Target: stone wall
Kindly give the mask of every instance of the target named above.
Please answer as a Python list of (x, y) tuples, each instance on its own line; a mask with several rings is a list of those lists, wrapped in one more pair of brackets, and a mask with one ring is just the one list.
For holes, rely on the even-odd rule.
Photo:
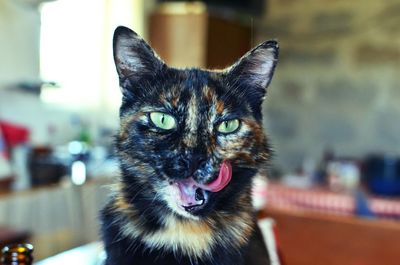
[(275, 77), (270, 87), (265, 105), (265, 124), (276, 153), (275, 164), (286, 171), (294, 170), (307, 158), (319, 159), (324, 149), (330, 147), (340, 156), (362, 157), (370, 153), (400, 154), (400, 2), (396, 0), (377, 1), (373, 0), (269, 0), (265, 18), (256, 23), (256, 41), (260, 42), (269, 38), (276, 38), (280, 41), (281, 54)]

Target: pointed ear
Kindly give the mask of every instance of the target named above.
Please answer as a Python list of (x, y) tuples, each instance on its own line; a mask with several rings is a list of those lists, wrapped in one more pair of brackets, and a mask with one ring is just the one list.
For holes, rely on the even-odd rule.
[(266, 89), (271, 81), (277, 62), (279, 50), (279, 46), (277, 41), (271, 40), (272, 41), (267, 41), (257, 46), (246, 54), (227, 70), (227, 75), (229, 83), (233, 86), (240, 86), (240, 88), (236, 88), (234, 89), (250, 90), (250, 94), (259, 98), (261, 103), (266, 92)]
[[(119, 78), (121, 87), (125, 90), (127, 85), (135, 85), (131, 83), (137, 82), (143, 78), (152, 76), (160, 70), (162, 69), (165, 64), (160, 60), (150, 46), (140, 37), (133, 31), (125, 27), (120, 26), (114, 31), (113, 46), (114, 59)], [(126, 84), (127, 81), (130, 84)]]

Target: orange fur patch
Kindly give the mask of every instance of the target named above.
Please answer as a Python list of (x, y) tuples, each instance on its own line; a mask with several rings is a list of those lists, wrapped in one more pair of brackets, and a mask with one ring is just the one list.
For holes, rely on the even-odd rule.
[(216, 105), (216, 109), (217, 113), (221, 114), (223, 112), (224, 108), (224, 102), (219, 100)]

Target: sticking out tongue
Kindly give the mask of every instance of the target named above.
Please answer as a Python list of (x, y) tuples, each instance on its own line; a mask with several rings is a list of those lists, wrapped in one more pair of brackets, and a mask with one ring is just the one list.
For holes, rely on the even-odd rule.
[(192, 210), (189, 208), (197, 207), (202, 205), (206, 202), (208, 198), (208, 194), (203, 191), (218, 192), (226, 187), (231, 180), (232, 176), (232, 170), (231, 165), (229, 161), (225, 161), (221, 164), (218, 177), (212, 182), (208, 184), (202, 184), (198, 183), (192, 178), (181, 180), (176, 183), (178, 188), (179, 195), (179, 204), (184, 207), (188, 211)]
[(218, 178), (212, 182), (208, 184), (199, 184), (199, 185), (202, 189), (207, 190), (213, 192), (218, 192), (227, 186), (230, 181), (232, 177), (232, 170), (231, 165), (229, 161), (225, 160), (221, 165), (219, 173)]
[(231, 165), (229, 161), (225, 161), (221, 164), (218, 177), (212, 182), (208, 184), (202, 184), (198, 183), (192, 178), (190, 178), (177, 182), (177, 186), (179, 190), (179, 194), (180, 200), (182, 206), (198, 206), (203, 204), (207, 199), (208, 195), (203, 191), (206, 190), (212, 192), (218, 192), (227, 186), (230, 181), (232, 177), (232, 170)]

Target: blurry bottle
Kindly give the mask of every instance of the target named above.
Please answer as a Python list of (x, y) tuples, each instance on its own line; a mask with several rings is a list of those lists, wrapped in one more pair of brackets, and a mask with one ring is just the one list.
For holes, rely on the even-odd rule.
[(13, 245), (9, 245), (3, 248), (1, 252), (0, 265), (32, 265), (33, 263), (33, 258), (32, 254), (33, 250), (33, 246), (30, 244), (17, 244)]
[(81, 129), (78, 136), (78, 140), (81, 142), (85, 143), (89, 145), (93, 142), (92, 141), (89, 129), (87, 125), (82, 125)]
[(316, 184), (322, 185), (326, 185), (329, 184), (328, 178), (328, 174), (327, 170), (329, 163), (335, 159), (335, 155), (332, 149), (330, 148), (326, 148), (323, 153), (322, 158), (317, 167), (317, 168), (314, 180)]
[(71, 116), (71, 127), (73, 128), (75, 136), (74, 139), (76, 141), (82, 142), (89, 145), (92, 143), (92, 139), (90, 131), (90, 127), (88, 122), (84, 120), (78, 115), (75, 115)]

